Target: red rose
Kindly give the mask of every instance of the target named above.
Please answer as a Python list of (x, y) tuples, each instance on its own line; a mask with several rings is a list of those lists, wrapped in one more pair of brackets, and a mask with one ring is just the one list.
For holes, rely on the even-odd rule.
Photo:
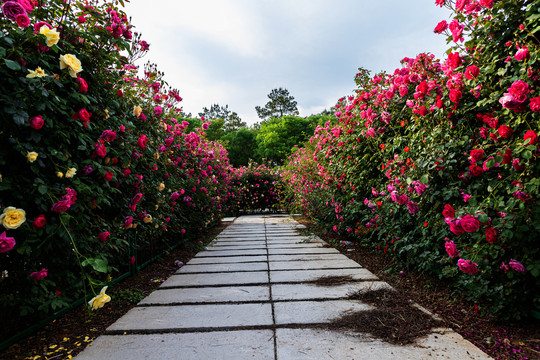
[(461, 98), (462, 98), (462, 94), (461, 91), (453, 89), (452, 89), (449, 94), (449, 97), (452, 102), (457, 103), (458, 103)]
[(44, 214), (41, 214), (35, 219), (32, 225), (33, 230), (37, 230), (41, 228), (46, 225), (46, 219)]
[(143, 134), (143, 136), (142, 134), (138, 140), (138, 144), (141, 150), (144, 150), (146, 147), (148, 140), (147, 136)]
[(88, 90), (88, 85), (86, 81), (83, 78), (79, 77), (75, 80), (78, 82), (79, 86), (79, 90), (82, 92), (87, 92)]
[(34, 116), (29, 119), (30, 125), (32, 128), (38, 130), (42, 128), (44, 124), (44, 120), (43, 120), (42, 116)]
[(436, 27), (435, 26), (434, 32), (439, 34), (446, 30), (448, 27), (448, 25), (446, 21), (444, 20), (440, 22), (439, 22)]
[(475, 232), (479, 229), (480, 225), (479, 221), (477, 219), (470, 215), (466, 215), (461, 218), (460, 225), (462, 227), (464, 231), (469, 232)]
[(29, 26), (30, 24), (30, 20), (27, 15), (28, 14), (18, 14), (17, 16), (16, 14), (15, 20), (18, 26), (22, 28), (25, 28)]
[(117, 94), (119, 97), (123, 97), (124, 95), (122, 90), (120, 88), (118, 91), (117, 89)]
[(497, 243), (498, 239), (497, 236), (498, 232), (495, 228), (491, 227), (485, 229), (486, 240), (490, 243)]
[(533, 145), (537, 144), (538, 140), (538, 136), (535, 131), (530, 130), (526, 132), (524, 136), (524, 140), (525, 142), (528, 138), (529, 140), (529, 145)]
[(479, 161), (480, 160), (484, 157), (484, 150), (480, 149), (475, 149), (471, 151), (470, 156), (472, 161), (475, 162)]
[(472, 65), (468, 67), (467, 68), (465, 71), (465, 77), (470, 80), (477, 78), (479, 74), (479, 69), (477, 66), (473, 65)]
[(506, 125), (501, 125), (498, 130), (498, 134), (503, 138), (508, 138), (513, 134), (513, 130), (509, 127)]
[(86, 22), (86, 18), (82, 15), (78, 17), (79, 24), (80, 22), (81, 24)]
[(530, 91), (529, 84), (523, 81), (519, 80), (514, 82), (508, 90), (511, 95), (519, 102), (521, 103), (525, 101), (527, 97), (527, 93), (528, 95)]
[(444, 208), (442, 213), (445, 218), (454, 218), (455, 214), (455, 211), (451, 205), (445, 203)]
[(536, 112), (540, 112), (540, 97), (530, 98), (530, 107), (531, 111)]
[(512, 156), (512, 151), (511, 149), (507, 149), (504, 155), (502, 155), (503, 157), (503, 164), (512, 164), (513, 157)]
[(95, 143), (94, 146), (95, 146), (94, 157), (97, 156), (104, 158), (105, 157), (107, 153), (107, 149), (106, 148), (103, 144), (97, 143)]
[(98, 234), (98, 238), (102, 243), (106, 242), (109, 238), (110, 236), (110, 232), (106, 231), (104, 232), (100, 232), (102, 233)]
[(113, 172), (107, 171), (106, 172), (106, 173), (104, 177), (106, 181), (111, 181), (113, 176)]
[(79, 110), (77, 114), (79, 119), (85, 123), (90, 121), (91, 112), (90, 114), (86, 109), (83, 108)]
[(473, 176), (479, 176), (483, 174), (483, 172), (484, 172), (482, 167), (475, 165), (471, 165), (469, 168), (469, 169)]
[(464, 232), (463, 228), (459, 225), (458, 226), (455, 222), (451, 222), (449, 223), (450, 231), (456, 235), (460, 235), (464, 233)]

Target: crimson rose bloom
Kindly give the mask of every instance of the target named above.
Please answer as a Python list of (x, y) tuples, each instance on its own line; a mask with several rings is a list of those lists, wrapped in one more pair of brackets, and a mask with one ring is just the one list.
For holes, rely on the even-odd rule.
[(147, 136), (143, 134), (143, 136), (142, 134), (138, 140), (138, 144), (141, 150), (144, 150), (146, 147), (148, 140)]
[(72, 204), (73, 203), (69, 200), (61, 200), (53, 205), (51, 209), (52, 211), (60, 213), (68, 210)]
[(483, 174), (483, 172), (484, 172), (482, 167), (475, 165), (471, 165), (469, 168), (470, 171), (473, 176), (479, 176)]
[(524, 47), (522, 48), (518, 48), (518, 50), (514, 56), (515, 59), (519, 61), (527, 60), (530, 59), (530, 55), (528, 47)]
[(505, 125), (501, 125), (498, 130), (498, 134), (503, 138), (508, 138), (513, 135), (513, 131), (509, 126)]
[(470, 80), (477, 78), (479, 74), (479, 69), (477, 66), (473, 65), (472, 65), (468, 67), (467, 68), (465, 71), (465, 77)]
[(449, 97), (452, 102), (457, 103), (458, 103), (461, 98), (462, 98), (462, 94), (461, 91), (453, 89), (452, 89), (449, 94)]
[(475, 149), (471, 151), (470, 156), (472, 161), (475, 162), (479, 161), (480, 160), (484, 157), (484, 150), (480, 149)]
[(30, 20), (27, 15), (28, 14), (18, 14), (15, 19), (16, 22), (19, 27), (24, 28), (28, 27), (30, 24)]
[(451, 222), (449, 223), (450, 231), (456, 235), (460, 235), (464, 233), (464, 232), (463, 228), (459, 225), (458, 226), (455, 222)]
[(475, 232), (479, 229), (480, 225), (480, 223), (477, 219), (470, 215), (466, 215), (461, 218), (461, 220), (460, 224), (464, 231), (469, 232)]
[(106, 172), (106, 173), (104, 177), (106, 181), (111, 181), (113, 176), (113, 172), (107, 171)]
[(44, 124), (44, 120), (43, 120), (42, 116), (34, 116), (29, 119), (30, 125), (32, 128), (38, 130), (42, 128)]
[(530, 98), (530, 107), (531, 111), (536, 112), (540, 112), (540, 97)]
[(533, 145), (537, 144), (538, 140), (538, 136), (535, 131), (530, 130), (526, 132), (524, 136), (524, 140), (525, 142), (528, 138), (529, 140), (529, 145)]
[(498, 236), (498, 230), (492, 227), (488, 227), (490, 228), (485, 229), (486, 240), (490, 243), (497, 243), (498, 239), (497, 234)]
[(30, 275), (34, 281), (38, 281), (44, 278), (49, 274), (47, 274), (48, 270), (45, 268), (41, 268), (43, 269), (38, 272), (32, 272)]
[(514, 82), (508, 90), (511, 95), (519, 102), (523, 102), (525, 101), (530, 90), (528, 83), (527, 83), (523, 81), (519, 80)]
[(448, 25), (446, 21), (444, 20), (440, 22), (439, 22), (436, 27), (435, 26), (434, 32), (439, 34), (446, 30), (448, 27)]
[(100, 232), (102, 233), (98, 234), (98, 238), (102, 243), (106, 242), (109, 238), (110, 236), (110, 232), (106, 231), (104, 232)]
[(76, 80), (79, 85), (79, 90), (82, 92), (88, 92), (88, 85), (86, 81), (83, 78), (79, 77)]
[(455, 211), (451, 205), (445, 203), (444, 208), (442, 213), (445, 218), (454, 218), (455, 214)]
[(4, 253), (10, 251), (14, 247), (16, 243), (14, 238), (12, 237), (8, 237), (4, 231), (0, 236), (0, 253)]
[(103, 158), (106, 156), (107, 152), (106, 148), (103, 144), (97, 143), (94, 144), (95, 148), (94, 155)]
[(445, 248), (448, 255), (452, 258), (459, 256), (459, 253), (456, 246), (453, 241), (447, 241), (445, 244)]
[(518, 272), (524, 273), (527, 271), (525, 267), (519, 262), (513, 259), (511, 259), (509, 263), (510, 268)]
[(478, 272), (478, 265), (470, 260), (459, 259), (458, 262), (458, 267), (464, 272), (468, 274), (473, 274)]
[(46, 219), (44, 214), (41, 214), (35, 219), (32, 225), (33, 230), (37, 230), (41, 228), (46, 225)]

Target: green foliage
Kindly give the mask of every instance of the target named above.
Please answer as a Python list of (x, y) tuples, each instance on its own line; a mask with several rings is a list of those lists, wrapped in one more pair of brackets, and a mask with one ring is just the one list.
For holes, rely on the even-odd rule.
[(222, 140), (226, 143), (225, 147), (228, 151), (230, 164), (236, 167), (247, 166), (252, 161), (260, 160), (256, 158), (257, 144), (255, 131), (245, 128), (241, 128), (235, 132), (229, 133), (222, 137)]
[(259, 118), (263, 119), (268, 119), (273, 117), (280, 118), (286, 115), (298, 115), (297, 103), (292, 95), (290, 95), (288, 90), (283, 88), (279, 88), (277, 89), (273, 89), (268, 96), (270, 100), (266, 103), (264, 107), (256, 106), (256, 110)]

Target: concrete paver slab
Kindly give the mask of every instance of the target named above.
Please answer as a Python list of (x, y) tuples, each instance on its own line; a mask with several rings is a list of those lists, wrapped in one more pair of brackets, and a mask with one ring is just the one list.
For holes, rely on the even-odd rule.
[(199, 252), (195, 257), (222, 256), (231, 256), (254, 255), (266, 255), (267, 251), (264, 249), (253, 249), (251, 250), (223, 250), (203, 251)]
[(272, 262), (275, 261), (296, 261), (325, 260), (349, 260), (345, 255), (332, 253), (333, 254), (307, 254), (285, 255), (269, 255), (268, 260)]
[(238, 263), (216, 264), (208, 264), (186, 265), (181, 268), (177, 271), (177, 274), (188, 273), (211, 273), (209, 272), (218, 273), (233, 272), (256, 271), (263, 271), (268, 270), (268, 265), (264, 262), (257, 262), (253, 263)]
[(189, 265), (200, 264), (214, 264), (233, 263), (256, 262), (264, 262), (268, 259), (266, 255), (260, 255), (256, 256), (244, 256), (232, 257), (234, 256), (228, 257), (199, 257), (191, 259), (187, 264)]
[(315, 329), (276, 329), (277, 343), (277, 357), (281, 360), (310, 360), (314, 359), (367, 360), (393, 359), (398, 360), (441, 359), (465, 359), (486, 360), (491, 358), (459, 335), (452, 331), (433, 333), (424, 338), (418, 339), (417, 344), (402, 346), (393, 345), (373, 338), (368, 335)]
[(304, 301), (278, 302), (274, 303), (275, 321), (277, 325), (306, 324), (314, 324), (327, 323), (342, 316), (358, 311), (365, 311), (374, 310), (373, 306), (358, 301), (344, 300), (328, 300), (323, 302), (315, 301)]
[(128, 330), (155, 330), (174, 329), (197, 328), (218, 328), (238, 326), (251, 326), (272, 325), (272, 311), (270, 303), (257, 303), (255, 304), (225, 304), (203, 305), (162, 306), (140, 307), (136, 307), (132, 309), (107, 329), (108, 331), (117, 330), (123, 331)]
[(354, 261), (349, 259), (343, 260), (322, 260), (300, 261), (274, 261), (269, 263), (270, 271), (283, 270), (298, 270), (321, 269), (328, 269), (335, 268), (333, 269), (354, 268), (360, 268), (361, 266)]
[(216, 250), (243, 250), (262, 249), (266, 249), (266, 245), (264, 243), (262, 244), (257, 244), (251, 245), (251, 243), (247, 243), (246, 245), (226, 245), (222, 243), (218, 245), (212, 246), (208, 246), (204, 249), (209, 251)]
[(230, 287), (187, 288), (175, 289), (160, 289), (153, 292), (139, 303), (140, 305), (157, 304), (176, 304), (185, 303), (208, 302), (229, 302), (252, 301), (269, 301), (269, 286), (232, 286)]
[(300, 242), (302, 243), (294, 243), (284, 244), (276, 243), (278, 244), (273, 243), (269, 243), (267, 246), (268, 249), (282, 249), (303, 248), (320, 248), (326, 246), (324, 245), (326, 244), (322, 243)]
[(336, 248), (324, 247), (300, 248), (286, 248), (284, 244), (284, 248), (268, 248), (268, 255), (276, 255), (299, 254), (313, 254), (334, 253), (336, 254), (340, 252)]
[(244, 330), (240, 331), (172, 334), (135, 335), (113, 336), (101, 336), (93, 342), (92, 346), (87, 348), (75, 358), (79, 360), (112, 359), (119, 360), (132, 360), (137, 359), (158, 360), (171, 359), (194, 360), (209, 359), (232, 360), (245, 360), (249, 359), (268, 360), (274, 360), (274, 347), (273, 332), (269, 330)]
[(221, 273), (217, 274), (213, 273), (199, 274), (189, 274), (173, 275), (161, 285), (162, 288), (180, 286), (206, 286), (219, 285), (252, 284), (260, 284), (268, 282), (268, 272), (264, 271), (258, 272), (247, 272), (225, 273)]
[(346, 298), (356, 292), (360, 292), (372, 291), (382, 289), (392, 289), (392, 287), (386, 283), (381, 281), (366, 281), (340, 285), (338, 286), (320, 286), (312, 284), (286, 284), (272, 285), (272, 298), (274, 301), (279, 300), (298, 300), (321, 299), (341, 299)]
[(338, 269), (316, 270), (283, 271), (270, 271), (270, 279), (271, 283), (288, 282), (303, 282), (316, 280), (322, 277), (329, 276), (350, 276), (355, 280), (359, 281), (372, 280), (379, 280), (376, 276), (365, 268), (357, 268), (353, 269)]

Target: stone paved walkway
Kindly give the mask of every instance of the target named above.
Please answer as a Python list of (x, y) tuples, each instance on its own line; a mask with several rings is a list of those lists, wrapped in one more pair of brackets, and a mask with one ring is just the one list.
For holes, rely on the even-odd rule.
[[(357, 263), (349, 259), (314, 236), (300, 236), (295, 229), (303, 227), (286, 216), (246, 216), (236, 219), (206, 250), (199, 253), (159, 288), (107, 329), (107, 334), (99, 337), (75, 359), (98, 359), (132, 360), (139, 359), (207, 359), (307, 360), (398, 359), (490, 359), (484, 353), (450, 329), (437, 329), (414, 345), (402, 346), (392, 345), (366, 335), (318, 329), (312, 325), (324, 323), (353, 311), (371, 311), (372, 305), (346, 299), (350, 293), (362, 289), (375, 289), (390, 287)], [(345, 285), (321, 287), (306, 282), (330, 275), (351, 275), (355, 281)]]

